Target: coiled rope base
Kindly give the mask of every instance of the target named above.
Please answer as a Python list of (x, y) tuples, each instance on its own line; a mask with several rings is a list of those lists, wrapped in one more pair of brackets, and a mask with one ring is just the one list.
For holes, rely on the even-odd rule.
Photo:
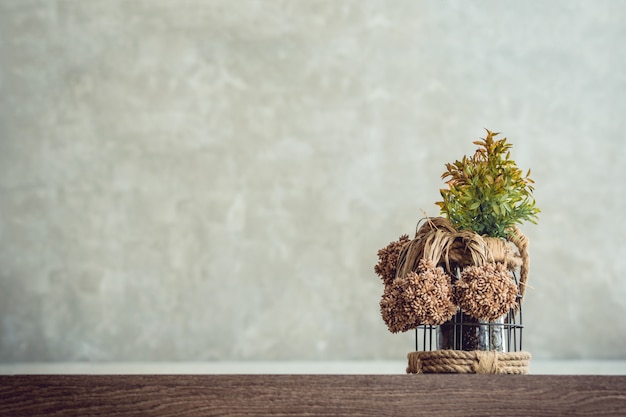
[(527, 374), (531, 355), (527, 352), (506, 352), (484, 351), (438, 350), (434, 351), (427, 351), (411, 352), (407, 355), (408, 361), (407, 373), (464, 373), (487, 374)]

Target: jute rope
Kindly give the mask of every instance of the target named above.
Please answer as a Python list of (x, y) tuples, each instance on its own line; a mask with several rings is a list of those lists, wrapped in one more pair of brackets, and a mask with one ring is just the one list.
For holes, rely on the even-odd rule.
[(520, 268), (520, 282), (519, 284), (520, 294), (522, 297), (522, 302), (524, 296), (527, 284), (528, 275), (530, 260), (529, 253), (528, 255), (529, 240), (518, 228), (514, 226), (511, 230), (511, 232), (508, 237), (508, 240), (514, 244), (518, 249), (522, 262)]
[(410, 352), (408, 355), (408, 362), (407, 373), (464, 373), (487, 374), (527, 374), (529, 362), (531, 357), (530, 353), (524, 352), (467, 351), (455, 350), (437, 350), (435, 351), (428, 351)]

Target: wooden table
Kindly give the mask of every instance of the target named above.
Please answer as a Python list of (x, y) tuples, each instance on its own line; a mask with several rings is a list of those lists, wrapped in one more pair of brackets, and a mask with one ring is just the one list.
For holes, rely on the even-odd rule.
[(0, 416), (198, 416), (217, 415), (240, 416), (252, 415), (315, 416), (353, 415), (370, 416), (431, 416), (438, 415), (461, 416), (483, 415), (498, 416), (607, 416), (626, 415), (626, 376), (527, 375), (523, 376), (501, 375), (12, 375), (0, 376)]

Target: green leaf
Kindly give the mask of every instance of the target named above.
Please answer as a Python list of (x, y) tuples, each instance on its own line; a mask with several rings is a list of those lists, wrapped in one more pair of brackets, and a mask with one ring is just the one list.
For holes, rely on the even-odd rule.
[(507, 137), (496, 141), (495, 137), (500, 133), (486, 130), (487, 134), (486, 138), (472, 142), (479, 147), (471, 157), (463, 156), (461, 160), (445, 164), (446, 170), (442, 175), (442, 179), (449, 178), (449, 190), (441, 189), (442, 200), (436, 203), (440, 208), (442, 215), (447, 216), (457, 229), (472, 230), (478, 233), (493, 236), (506, 237), (506, 231), (511, 225), (525, 221), (536, 223), (539, 209), (535, 207), (535, 202), (532, 196), (534, 182), (530, 177), (530, 169), (524, 174), (511, 157), (512, 144), (507, 143)]

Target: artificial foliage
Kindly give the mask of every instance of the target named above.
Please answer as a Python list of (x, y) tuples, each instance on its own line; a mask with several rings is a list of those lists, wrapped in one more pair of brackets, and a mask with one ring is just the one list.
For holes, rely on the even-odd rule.
[(374, 269), (376, 274), (378, 274), (383, 281), (385, 285), (389, 285), (396, 277), (396, 271), (399, 255), (404, 245), (410, 241), (408, 234), (400, 235), (399, 240), (391, 242), (385, 247), (379, 250), (378, 253), (379, 262), (376, 264)]
[(510, 145), (505, 137), (496, 141), (495, 137), (500, 133), (488, 131), (486, 138), (472, 143), (479, 146), (473, 156), (465, 156), (460, 160), (447, 164), (441, 179), (447, 179), (448, 188), (439, 190), (443, 200), (436, 203), (441, 208), (441, 214), (447, 216), (457, 230), (469, 230), (481, 235), (496, 237), (507, 237), (513, 225), (524, 221), (537, 222), (537, 215), (540, 211), (535, 205), (535, 201), (532, 195), (534, 182), (530, 177), (530, 170), (525, 174), (510, 157)]
[[(486, 138), (474, 142), (478, 147), (474, 154), (448, 164), (442, 178), (447, 180), (448, 188), (440, 190), (444, 201), (437, 202), (444, 217), (426, 217), (412, 239), (405, 234), (378, 251), (378, 262), (373, 269), (382, 280), (385, 287), (380, 303), (381, 315), (390, 332), (403, 332), (423, 326), (451, 326), (461, 319), (466, 332), (473, 332), (471, 323), (494, 322), (520, 310), (526, 286), (529, 265), (528, 240), (515, 224), (525, 221), (536, 223), (539, 211), (532, 196), (534, 182), (530, 177), (530, 170), (525, 174), (510, 157), (511, 146), (506, 139), (495, 139), (499, 133), (487, 130)], [(468, 334), (461, 344), (462, 348), (479, 346)], [(518, 267), (520, 272), (519, 282), (515, 271)]]
[(435, 325), (444, 323), (453, 316), (457, 308), (453, 301), (453, 288), (450, 277), (442, 268), (437, 266), (431, 260), (421, 259), (416, 271), (411, 271), (403, 277), (398, 277), (385, 286), (385, 290), (380, 302), (381, 315), (387, 325), (390, 332), (394, 333), (407, 331), (423, 324)]
[(505, 315), (508, 311), (516, 306), (518, 294), (518, 289), (511, 277), (505, 263), (489, 263), (479, 266), (470, 266), (463, 269), (460, 279), (455, 284), (455, 296), (457, 304), (467, 314), (477, 319), (492, 322)]

